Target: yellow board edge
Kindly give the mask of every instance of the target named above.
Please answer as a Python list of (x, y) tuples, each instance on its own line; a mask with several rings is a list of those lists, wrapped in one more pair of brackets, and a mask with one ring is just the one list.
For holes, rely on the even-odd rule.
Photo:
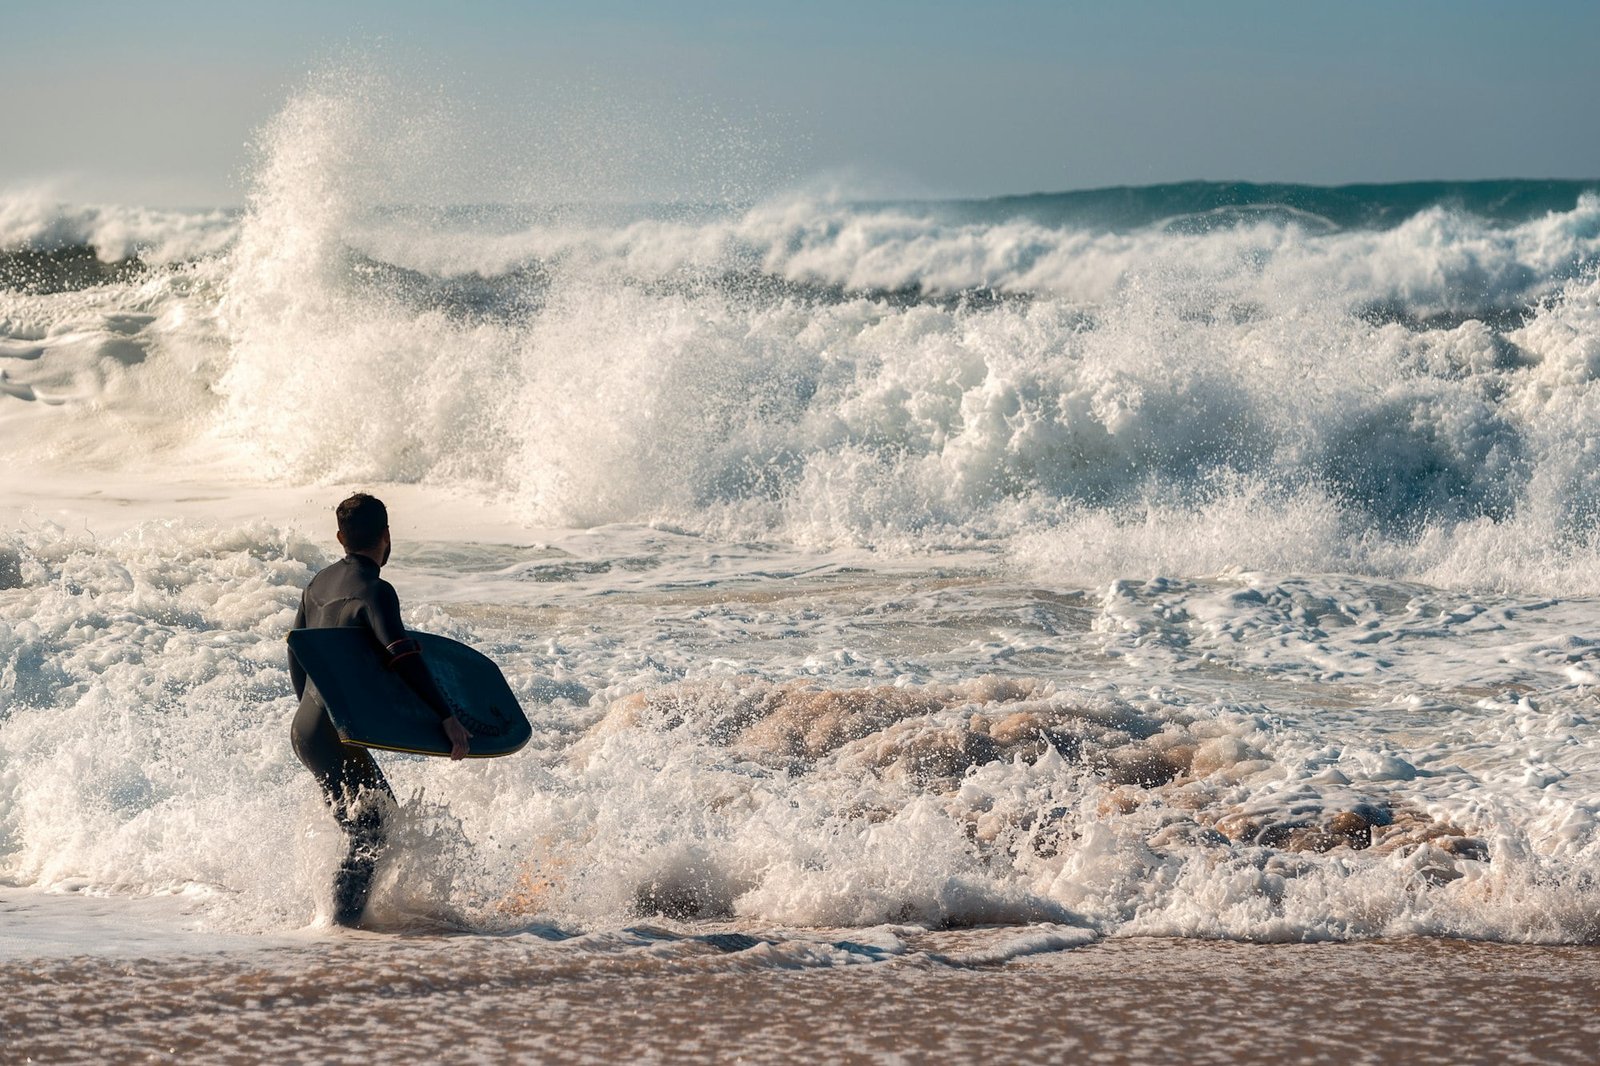
[[(441, 758), (448, 758), (448, 753), (433, 750), (415, 749), (404, 747), (362, 742), (352, 742), (341, 737), (341, 743), (375, 750), (379, 750)], [(486, 759), (503, 757), (519, 752), (525, 744), (509, 751), (490, 754), (477, 754), (469, 752), (465, 758), (472, 759)]]

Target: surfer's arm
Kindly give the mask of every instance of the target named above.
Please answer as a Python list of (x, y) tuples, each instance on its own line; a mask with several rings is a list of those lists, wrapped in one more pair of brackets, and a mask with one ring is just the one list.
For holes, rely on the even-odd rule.
[(385, 651), (390, 669), (397, 673), (442, 720), (452, 717), (453, 713), (423, 660), (419, 643), (405, 630), (400, 613), (398, 596), (387, 582), (379, 581), (367, 605), (368, 621)]
[(439, 717), (442, 729), (451, 745), (451, 759), (461, 759), (469, 753), (470, 734), (455, 716), (433, 678), (424, 661), (417, 640), (407, 638), (387, 648), (391, 655), (390, 665)]
[(455, 717), (454, 712), (439, 689), (420, 652), (420, 644), (406, 632), (400, 617), (398, 596), (387, 582), (379, 581), (373, 601), (370, 621), (377, 636), (384, 645), (390, 666), (439, 718), (442, 728), (452, 747), (451, 757), (456, 760), (468, 754), (469, 732)]
[(433, 711), (442, 720), (453, 717), (454, 713), (450, 708), (420, 653), (420, 646), (416, 640), (406, 637), (387, 646), (390, 668), (402, 678)]
[[(293, 690), (297, 699), (303, 698), (306, 682), (306, 675), (291, 649), (287, 653), (290, 673)], [(293, 629), (305, 629), (306, 619), (304, 596), (294, 620)]]

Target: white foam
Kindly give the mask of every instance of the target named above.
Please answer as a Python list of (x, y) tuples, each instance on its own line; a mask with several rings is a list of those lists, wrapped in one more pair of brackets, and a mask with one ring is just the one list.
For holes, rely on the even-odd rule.
[(52, 891), (0, 887), (0, 913), (6, 917), (0, 932), (0, 962), (81, 956), (156, 958), (175, 955), (200, 955), (230, 951), (251, 950), (294, 943), (291, 938), (219, 933), (196, 914), (204, 910), (205, 891), (199, 890), (134, 898), (87, 892), (68, 883)]
[[(505, 549), (489, 570), (470, 549), (403, 542), (394, 573), (414, 624), (486, 646), (501, 662), (538, 723), (534, 746), (514, 760), (463, 765), (389, 758), (389, 773), (404, 801), (377, 912), (392, 921), (444, 919), (492, 929), (553, 920), (606, 927), (644, 908), (736, 918), (756, 926), (1063, 921), (1081, 930), (1283, 938), (1439, 932), (1509, 939), (1584, 939), (1582, 870), (1594, 851), (1595, 727), (1566, 668), (1589, 657), (1593, 602), (1483, 600), (1362, 580), (1248, 574), (1216, 584), (1175, 581), (1115, 586), (1084, 625), (1025, 620), (1035, 594), (990, 578), (944, 587), (935, 572), (824, 571), (795, 584), (793, 559), (756, 550), (722, 569), (699, 561), (703, 540), (621, 530), (536, 549)], [(205, 890), (200, 914), (211, 929), (295, 929), (314, 917), (338, 840), (283, 735), (291, 707), (280, 639), (301, 585), (326, 549), (271, 527), (145, 526), (103, 541), (44, 526), (7, 542), (0, 616), (5, 876), (20, 884), (85, 883), (126, 894)], [(874, 681), (913, 700), (884, 704), (795, 764), (766, 702), (797, 678), (821, 692), (783, 705), (797, 728), (850, 696), (826, 692)], [(1391, 811), (1401, 834), (1369, 852), (1284, 845), (1296, 827), (1364, 810)], [(1046, 696), (971, 682), (974, 669), (1055, 663)], [(678, 717), (596, 718), (636, 692)], [(1268, 847), (1247, 838), (1242, 819), (1279, 834)]]
[(44, 188), (0, 190), (0, 252), (24, 248), (46, 252), (78, 246), (92, 248), (99, 261), (110, 263), (136, 258), (148, 264), (173, 264), (212, 256), (226, 250), (237, 235), (237, 213), (225, 210), (167, 210), (125, 205), (92, 205), (63, 203)]
[(919, 208), (874, 207), (797, 195), (775, 197), (749, 208), (725, 210), (689, 220), (648, 218), (597, 225), (543, 214), (519, 228), (514, 216), (428, 229), (376, 221), (353, 228), (354, 246), (388, 263), (443, 276), (474, 274), (493, 277), (530, 263), (651, 281), (718, 271), (756, 271), (792, 281), (870, 292), (908, 289), (950, 294), (976, 289), (1051, 295), (1077, 304), (1110, 302), (1133, 287), (1178, 285), (1187, 296), (1211, 304), (1254, 304), (1275, 310), (1318, 304), (1402, 306), (1418, 315), (1517, 306), (1555, 291), (1564, 273), (1600, 255), (1600, 198), (1586, 193), (1573, 210), (1506, 227), (1441, 208), (1425, 210), (1390, 231), (1317, 232), (1290, 221), (1268, 221), (1195, 233), (1176, 233), (1159, 226), (1122, 234), (1018, 220), (978, 223), (945, 221), (937, 205)]
[[(235, 243), (224, 257), (83, 293), (4, 297), (0, 413), (12, 452), (40, 462), (207, 462), (237, 480), (412, 481), (471, 486), (539, 526), (652, 521), (735, 537), (775, 535), (808, 545), (964, 543), (1022, 536), (1022, 557), (1087, 575), (1151, 566), (1193, 574), (1260, 565), (1353, 570), (1447, 584), (1539, 589), (1595, 587), (1594, 553), (1584, 533), (1600, 492), (1586, 460), (1595, 394), (1582, 324), (1595, 282), (1561, 280), (1574, 263), (1594, 259), (1591, 197), (1570, 213), (1499, 229), (1435, 209), (1385, 233), (1310, 234), (1274, 222), (1198, 234), (1050, 232), (1113, 251), (1065, 255), (1086, 283), (1005, 282), (1042, 298), (992, 306), (905, 305), (877, 297), (820, 301), (704, 282), (730, 269), (839, 285), (946, 287), (919, 250), (945, 240), (936, 216), (794, 199), (680, 221), (544, 222), (527, 232), (542, 273), (494, 282), (519, 310), (467, 314), (421, 282), (392, 278), (352, 258), (352, 249), (439, 273), (469, 269), (473, 249), (491, 246), (480, 270), (504, 270), (508, 235), (385, 208), (385, 196), (417, 179), (393, 153), (362, 164), (389, 129), (367, 98), (325, 86), (296, 98), (263, 135), (262, 169)], [(1458, 307), (1469, 290), (1483, 309), (1549, 296), (1523, 328), (1503, 336), (1478, 320), (1434, 330), (1375, 323), (1357, 313), (1370, 303), (1398, 303), (1414, 315)], [(881, 255), (908, 275), (871, 278), (790, 264), (832, 241), (849, 264)], [(1013, 241), (1003, 223), (950, 229), (964, 241)], [(976, 274), (948, 280), (953, 288), (994, 282)], [(1377, 271), (1383, 254), (1415, 262)]]

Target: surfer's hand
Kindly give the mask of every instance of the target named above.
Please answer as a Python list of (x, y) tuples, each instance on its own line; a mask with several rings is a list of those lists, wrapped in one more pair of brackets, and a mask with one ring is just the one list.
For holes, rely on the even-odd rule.
[(451, 717), (443, 720), (442, 725), (445, 733), (451, 744), (450, 759), (455, 760), (460, 760), (468, 754), (470, 734), (457, 718)]

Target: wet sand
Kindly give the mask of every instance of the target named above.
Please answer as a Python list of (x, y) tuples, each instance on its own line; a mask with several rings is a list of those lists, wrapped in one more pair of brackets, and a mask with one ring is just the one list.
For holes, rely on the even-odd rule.
[(937, 953), (973, 947), (983, 933), (931, 935), (919, 953), (882, 962), (840, 967), (781, 967), (746, 939), (709, 937), (658, 955), (612, 954), (526, 937), (354, 938), (304, 947), (154, 960), (78, 958), (0, 965), (0, 1024), (7, 1062), (192, 1061), (239, 1063), (275, 1060), (365, 1063), (378, 1056), (409, 1062), (785, 1062), (800, 1059), (847, 1062), (1342, 1063), (1590, 1063), (1600, 1047), (1600, 948), (1515, 946), (1434, 940), (1307, 945), (1255, 945), (1184, 940), (1119, 940), (987, 966), (954, 966)]

